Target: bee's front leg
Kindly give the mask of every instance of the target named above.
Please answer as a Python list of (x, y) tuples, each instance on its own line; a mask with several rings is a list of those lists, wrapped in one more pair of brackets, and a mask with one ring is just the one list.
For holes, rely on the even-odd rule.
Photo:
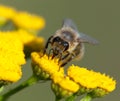
[(50, 38), (48, 39), (44, 49), (43, 52), (43, 54), (45, 54), (49, 44), (51, 43), (51, 38), (54, 36), (50, 36), (52, 37), (48, 37)]

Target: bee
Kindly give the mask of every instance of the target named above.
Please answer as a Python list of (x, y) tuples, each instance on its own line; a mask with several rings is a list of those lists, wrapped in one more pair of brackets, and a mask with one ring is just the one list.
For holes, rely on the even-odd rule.
[(49, 38), (46, 44), (44, 49), (44, 53), (46, 53), (46, 51), (48, 48), (48, 47), (50, 43), (50, 48), (49, 53), (50, 55), (52, 51), (52, 58), (57, 57), (59, 57), (60, 61), (60, 65), (63, 66), (65, 65), (70, 61), (74, 59), (80, 59), (78, 60), (82, 59), (83, 56), (85, 51), (84, 44), (85, 43), (89, 43), (94, 45), (99, 43), (98, 42), (98, 41), (91, 37), (83, 33), (79, 32), (74, 22), (70, 19), (65, 19), (63, 22), (62, 28), (56, 31), (54, 35), (50, 37)]

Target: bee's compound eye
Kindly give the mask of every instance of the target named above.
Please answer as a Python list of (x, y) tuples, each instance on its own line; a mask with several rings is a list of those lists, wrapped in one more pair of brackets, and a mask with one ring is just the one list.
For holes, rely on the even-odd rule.
[(63, 45), (65, 48), (66, 51), (69, 47), (69, 43), (65, 41), (64, 40)]
[(65, 47), (69, 46), (68, 42), (63, 42), (63, 44)]
[(60, 37), (55, 37), (53, 40), (53, 42), (59, 42), (61, 40)]

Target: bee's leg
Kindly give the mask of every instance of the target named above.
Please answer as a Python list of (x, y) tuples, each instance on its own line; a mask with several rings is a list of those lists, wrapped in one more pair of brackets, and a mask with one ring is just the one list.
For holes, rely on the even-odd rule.
[(55, 54), (53, 49), (53, 52), (52, 59), (57, 56), (59, 55), (57, 54)]
[(49, 58), (51, 53), (53, 53), (53, 49), (51, 48), (49, 51), (48, 56), (48, 60)]
[[(59, 62), (58, 60), (59, 64), (62, 59), (63, 61), (62, 53), (59, 53)], [(64, 56), (65, 57), (67, 54)]]
[(68, 57), (70, 58), (66, 59), (66, 61), (61, 63), (60, 67), (61, 66), (64, 66), (73, 59), (71, 58), (73, 57)]
[(49, 38), (47, 42), (43, 51), (43, 54), (45, 54), (49, 44), (50, 43), (52, 42), (50, 41), (53, 36), (52, 36), (50, 37)]
[(65, 55), (61, 61), (61, 62), (60, 66), (64, 66), (74, 58), (74, 55), (69, 53)]
[(61, 60), (63, 60), (67, 58), (70, 54), (69, 51), (64, 57), (63, 56)]
[(59, 55), (61, 59), (62, 53), (56, 54), (55, 52), (54, 54), (54, 49), (52, 47), (49, 51), (48, 56), (49, 58), (51, 54), (52, 58), (52, 59)]

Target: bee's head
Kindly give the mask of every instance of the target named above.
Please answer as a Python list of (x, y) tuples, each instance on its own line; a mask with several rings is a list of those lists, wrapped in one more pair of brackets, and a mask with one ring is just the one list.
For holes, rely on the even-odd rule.
[(52, 43), (53, 50), (54, 54), (58, 54), (66, 51), (69, 47), (69, 44), (66, 40), (65, 42), (62, 38), (59, 37), (61, 36), (57, 36), (53, 38)]

